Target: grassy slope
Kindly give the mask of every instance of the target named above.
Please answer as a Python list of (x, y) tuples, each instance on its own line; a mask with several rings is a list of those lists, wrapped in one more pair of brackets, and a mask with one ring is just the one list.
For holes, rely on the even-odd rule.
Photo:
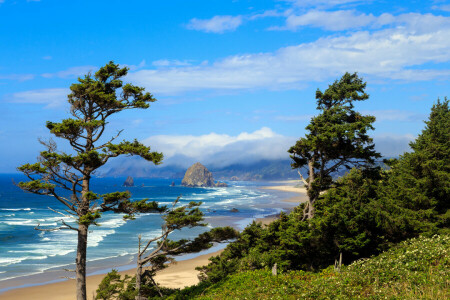
[(423, 237), (406, 241), (394, 248), (373, 258), (360, 260), (342, 269), (341, 273), (335, 272), (332, 267), (324, 270), (320, 273), (294, 271), (272, 277), (270, 270), (258, 270), (245, 272), (230, 276), (225, 280), (206, 288), (202, 285), (186, 289), (182, 292), (185, 296), (171, 297), (181, 299), (191, 298), (202, 299), (361, 299), (450, 299), (450, 235), (443, 235), (430, 238)]

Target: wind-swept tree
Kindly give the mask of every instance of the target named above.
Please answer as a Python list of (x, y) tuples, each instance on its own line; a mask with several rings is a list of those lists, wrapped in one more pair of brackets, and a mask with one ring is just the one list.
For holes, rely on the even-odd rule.
[(239, 232), (231, 227), (217, 227), (203, 233), (192, 239), (170, 240), (169, 236), (172, 232), (189, 228), (205, 226), (203, 213), (199, 208), (202, 202), (191, 202), (187, 205), (177, 206), (180, 196), (174, 202), (171, 208), (168, 208), (162, 216), (163, 222), (161, 228), (161, 234), (144, 242), (139, 234), (136, 276), (132, 278), (125, 276), (124, 280), (118, 275), (116, 270), (111, 271), (102, 281), (97, 290), (96, 299), (147, 299), (158, 295), (164, 298), (164, 290), (159, 287), (154, 278), (157, 272), (167, 267), (169, 262), (175, 262), (175, 256), (188, 253), (195, 253), (210, 248), (213, 244), (231, 240), (239, 237)]
[[(314, 215), (314, 204), (321, 192), (329, 188), (333, 181), (333, 175), (343, 168), (362, 167), (371, 165), (380, 155), (374, 149), (373, 141), (366, 132), (373, 129), (372, 123), (376, 120), (374, 116), (364, 116), (354, 110), (353, 102), (366, 100), (370, 97), (365, 92), (366, 83), (356, 74), (345, 73), (339, 81), (337, 80), (324, 91), (316, 90), (317, 108), (321, 113), (311, 119), (311, 123), (306, 128), (307, 132), (306, 136), (300, 139), (288, 150), (293, 161), (292, 167), (297, 169), (302, 180), (306, 187), (309, 199), (304, 208), (303, 218), (311, 219)], [(306, 168), (306, 178), (300, 173), (302, 168)]]
[(95, 170), (102, 166), (111, 158), (123, 155), (137, 155), (157, 165), (161, 162), (163, 155), (157, 152), (151, 152), (150, 148), (140, 143), (136, 140), (113, 143), (120, 133), (108, 140), (102, 139), (109, 117), (124, 110), (136, 108), (145, 109), (149, 108), (149, 103), (157, 100), (149, 93), (144, 93), (144, 88), (128, 84), (123, 84), (121, 78), (127, 74), (129, 68), (121, 68), (111, 61), (97, 71), (94, 75), (88, 74), (70, 87), (71, 92), (68, 96), (71, 117), (58, 122), (47, 122), (46, 126), (54, 136), (67, 141), (73, 149), (72, 154), (58, 151), (55, 141), (41, 142), (47, 149), (41, 152), (37, 163), (23, 165), (17, 169), (23, 173), (31, 180), (17, 184), (25, 191), (42, 195), (52, 196), (66, 207), (65, 211), (71, 215), (76, 221), (77, 225), (72, 225), (62, 221), (61, 229), (69, 229), (78, 232), (78, 241), (76, 259), (77, 300), (86, 300), (86, 257), (89, 226), (95, 224), (103, 212), (111, 211), (117, 213), (126, 213), (125, 218), (130, 217), (139, 212), (163, 212), (166, 207), (159, 207), (157, 203), (144, 200), (134, 202), (130, 201), (130, 192), (116, 192), (100, 195), (92, 191), (90, 187), (91, 179)]
[[(163, 218), (162, 231), (161, 235), (148, 240), (145, 244), (141, 244), (141, 236), (139, 236), (139, 242), (137, 262), (136, 283), (137, 298), (140, 299), (141, 295), (141, 283), (143, 278), (150, 282), (162, 298), (163, 295), (153, 278), (157, 272), (167, 267), (167, 262), (174, 262), (174, 256), (182, 254), (199, 252), (199, 251), (210, 248), (214, 242), (220, 242), (236, 238), (239, 234), (236, 230), (230, 227), (218, 227), (201, 234), (194, 239), (182, 239), (175, 241), (168, 238), (172, 232), (182, 229), (208, 225), (204, 222), (204, 216), (199, 207), (202, 203), (200, 202), (191, 202), (187, 205), (176, 207), (180, 197), (174, 202), (172, 208), (167, 211)], [(143, 267), (148, 266), (143, 273)], [(156, 242), (152, 249), (149, 247)]]

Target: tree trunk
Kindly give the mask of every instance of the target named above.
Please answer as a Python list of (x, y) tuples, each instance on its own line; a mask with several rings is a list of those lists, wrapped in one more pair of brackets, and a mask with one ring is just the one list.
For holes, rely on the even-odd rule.
[(78, 241), (76, 263), (76, 274), (77, 300), (87, 300), (86, 287), (86, 260), (87, 246), (88, 226), (83, 224), (79, 224), (78, 231)]
[(314, 216), (314, 203), (317, 198), (316, 193), (314, 186), (315, 177), (314, 170), (314, 160), (310, 160), (308, 163), (309, 170), (308, 179), (308, 194), (309, 202), (307, 214), (307, 219), (312, 219)]
[(136, 272), (136, 287), (135, 287), (137, 291), (137, 295), (136, 299), (140, 299), (141, 295), (141, 280), (142, 270), (142, 266), (139, 262), (140, 258), (139, 256), (138, 260)]

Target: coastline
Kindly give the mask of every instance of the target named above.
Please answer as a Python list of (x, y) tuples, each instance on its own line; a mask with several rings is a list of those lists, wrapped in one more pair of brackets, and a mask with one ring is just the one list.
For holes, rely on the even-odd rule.
[[(195, 270), (195, 267), (208, 264), (210, 257), (220, 254), (222, 250), (211, 253), (200, 254), (192, 258), (178, 261), (167, 268), (161, 271), (156, 275), (155, 280), (163, 286), (173, 288), (181, 288), (199, 283), (197, 276), (199, 272)], [(32, 286), (20, 287), (14, 288), (0, 293), (0, 299), (11, 300), (15, 299), (58, 300), (74, 299), (75, 284), (75, 280), (58, 280), (60, 281), (44, 283)], [(294, 203), (300, 203), (306, 201), (306, 189), (295, 186), (299, 181), (281, 181), (273, 183), (278, 185), (261, 187), (261, 189), (275, 190), (290, 193), (298, 194), (281, 200), (278, 204), (280, 209), (285, 210), (290, 210)], [(105, 273), (92, 275), (87, 275), (87, 292), (88, 298), (92, 297), (99, 284), (107, 271)], [(256, 218), (255, 220), (264, 224), (268, 224), (277, 218), (277, 215), (271, 215), (261, 218)], [(133, 276), (136, 270), (130, 266), (130, 269), (118, 272), (122, 275), (127, 274)], [(288, 204), (283, 206), (283, 202)]]

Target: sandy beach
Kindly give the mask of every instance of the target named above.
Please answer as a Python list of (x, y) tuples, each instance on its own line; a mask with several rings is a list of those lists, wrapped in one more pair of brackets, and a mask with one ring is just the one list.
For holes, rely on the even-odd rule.
[[(194, 267), (205, 265), (209, 262), (208, 258), (217, 255), (222, 251), (217, 252), (201, 255), (191, 259), (180, 261), (172, 265), (158, 273), (155, 279), (162, 286), (174, 288), (181, 288), (192, 285), (197, 284), (199, 281), (197, 277), (198, 273)], [(5, 300), (30, 299), (39, 300), (70, 300), (75, 299), (75, 280), (66, 280), (64, 281), (29, 287), (13, 289), (0, 294), (0, 299)], [(299, 194), (295, 196), (284, 200), (282, 202), (299, 203), (306, 201), (306, 190), (301, 187), (297, 187), (298, 181), (279, 181), (276, 186), (271, 186), (263, 187), (263, 189), (270, 189), (288, 192), (293, 192)], [(88, 276), (87, 281), (87, 291), (88, 299), (93, 299), (95, 291), (105, 274)], [(264, 224), (268, 224), (278, 217), (276, 216), (268, 216), (268, 217), (256, 219)], [(133, 276), (136, 270), (133, 269), (119, 273), (123, 275), (126, 274)], [(281, 203), (280, 207), (283, 207)]]

